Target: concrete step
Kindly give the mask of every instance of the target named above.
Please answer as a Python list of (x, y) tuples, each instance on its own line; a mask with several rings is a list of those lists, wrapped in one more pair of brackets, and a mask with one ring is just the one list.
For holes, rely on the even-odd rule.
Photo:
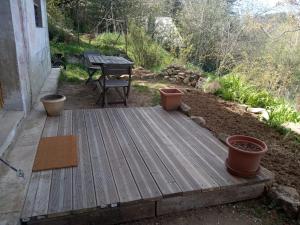
[(14, 143), (15, 139), (16, 138), (19, 131), (20, 131), (21, 125), (25, 115), (23, 111), (11, 111), (1, 110), (0, 113), (0, 158), (3, 154), (12, 143)]

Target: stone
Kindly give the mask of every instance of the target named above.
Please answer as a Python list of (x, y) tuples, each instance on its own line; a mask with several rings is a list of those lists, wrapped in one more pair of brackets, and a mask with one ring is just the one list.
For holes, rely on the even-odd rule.
[(288, 129), (290, 129), (294, 132), (300, 135), (300, 123), (287, 122), (289, 123), (284, 123), (283, 126)]
[(168, 69), (166, 72), (169, 74), (167, 75), (172, 75), (173, 74), (173, 70), (172, 69)]
[(148, 79), (146, 80), (153, 79), (155, 78), (155, 74), (153, 73), (148, 73), (150, 74), (145, 74), (140, 77), (143, 79)]
[(191, 86), (195, 87), (197, 83), (196, 79), (195, 81), (194, 79), (191, 83), (190, 81), (190, 86)]
[(201, 78), (199, 78), (195, 85), (196, 90), (197, 89), (201, 89), (203, 85), (204, 82), (203, 81)]
[(181, 72), (178, 73), (179, 76), (183, 76), (184, 78), (185, 74), (186, 73)]
[(268, 121), (270, 118), (269, 114), (267, 110), (266, 110), (262, 111), (262, 112), (261, 116), (263, 120)]
[(266, 110), (263, 108), (247, 108), (247, 111), (252, 113), (259, 114), (263, 112), (264, 111)]
[(176, 82), (176, 78), (170, 77), (169, 80), (171, 82)]
[(299, 194), (296, 189), (288, 186), (282, 185), (276, 185), (278, 186), (273, 186), (268, 194), (268, 195), (272, 200), (276, 204), (282, 207), (282, 208), (286, 213), (289, 217), (295, 218), (299, 216), (300, 210), (300, 198)]
[(191, 118), (194, 122), (203, 127), (206, 127), (206, 121), (203, 117), (197, 116), (191, 116)]
[(249, 106), (245, 104), (239, 104), (239, 107), (244, 110), (247, 111), (247, 110)]
[(164, 76), (164, 79), (169, 79), (171, 77), (169, 76)]
[(183, 83), (186, 84), (188, 84), (190, 80), (190, 76), (187, 76), (187, 77), (183, 79)]
[(191, 115), (191, 107), (186, 104), (182, 102), (179, 108), (179, 110), (185, 114), (186, 115), (190, 117)]

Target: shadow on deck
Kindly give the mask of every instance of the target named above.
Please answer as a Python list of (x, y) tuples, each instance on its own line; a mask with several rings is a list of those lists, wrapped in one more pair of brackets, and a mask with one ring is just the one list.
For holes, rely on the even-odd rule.
[(27, 195), (20, 220), (27, 224), (88, 224), (97, 221), (103, 224), (111, 224), (156, 216), (193, 208), (203, 207), (255, 198), (261, 195), (266, 187), (272, 180), (272, 174), (262, 167), (257, 177), (249, 179), (236, 178), (227, 172), (224, 164), (227, 154), (227, 148), (207, 130), (199, 126), (187, 117), (179, 112), (167, 112), (158, 107), (147, 108), (119, 108), (64, 111), (60, 117), (48, 117), (43, 132), (44, 137), (73, 134), (78, 136), (78, 145), (79, 163), (78, 167), (37, 172), (32, 173)]

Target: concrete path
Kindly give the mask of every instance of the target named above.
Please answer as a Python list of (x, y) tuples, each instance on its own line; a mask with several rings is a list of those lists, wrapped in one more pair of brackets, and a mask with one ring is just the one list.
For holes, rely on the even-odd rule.
[(36, 151), (46, 118), (46, 114), (42, 104), (39, 100), (44, 95), (56, 93), (59, 74), (60, 74), (60, 69), (52, 69), (51, 73), (46, 80), (38, 98), (38, 100), (34, 105), (33, 109), (24, 121), (22, 130), (19, 135), (13, 147), (6, 151), (4, 158), (13, 165), (21, 169), (25, 172), (25, 179), (17, 177), (15, 172), (9, 169), (2, 164), (0, 166), (0, 225), (14, 225), (19, 224), (20, 213), (22, 209), (29, 179), (30, 178), (32, 166)]

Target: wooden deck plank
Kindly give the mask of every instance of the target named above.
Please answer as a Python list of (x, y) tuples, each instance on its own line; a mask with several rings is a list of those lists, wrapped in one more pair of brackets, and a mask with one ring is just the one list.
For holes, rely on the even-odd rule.
[[(49, 208), (48, 213), (50, 214), (68, 211), (72, 210), (72, 168), (63, 168), (59, 169), (53, 170), (52, 175), (51, 190), (50, 195)], [(58, 135), (62, 136), (67, 135), (72, 135), (72, 111), (68, 110), (67, 111), (63, 111), (60, 117), (58, 131)]]
[(143, 129), (145, 133), (151, 139), (151, 144), (156, 151), (162, 161), (167, 168), (175, 179), (177, 183), (183, 192), (187, 192), (192, 191), (196, 189), (201, 189), (204, 187), (208, 186), (208, 184), (203, 185), (203, 181), (201, 181), (198, 176), (194, 176), (194, 171), (188, 163), (183, 161), (180, 156), (175, 155), (173, 149), (177, 147), (172, 143), (169, 142), (169, 141), (161, 131), (151, 123), (150, 123), (141, 115), (136, 113), (136, 109), (132, 109), (122, 109), (127, 113), (133, 116), (133, 119), (137, 121)]
[[(185, 151), (189, 150), (192, 158), (197, 161), (197, 162), (220, 186), (227, 186), (245, 182), (245, 180), (237, 178), (231, 175), (226, 171), (224, 161), (224, 160), (217, 157), (219, 156), (213, 152), (219, 151), (217, 145), (209, 143), (210, 144), (205, 144), (193, 136), (193, 134), (189, 131), (189, 127), (182, 123), (179, 123), (184, 115), (179, 114), (175, 117), (170, 117), (166, 111), (149, 108), (150, 109), (144, 110), (144, 112), (156, 118), (159, 123), (164, 124), (164, 126), (170, 128), (168, 132), (176, 131), (177, 135), (176, 134), (170, 135), (184, 144), (189, 147)], [(200, 128), (197, 133), (201, 132)]]
[[(35, 200), (33, 212), (32, 216), (35, 216), (46, 215), (48, 211), (50, 192), (51, 183), (52, 175), (52, 170), (48, 170), (46, 171), (36, 172), (41, 174), (40, 175), (39, 184)], [(43, 131), (42, 136), (43, 137), (47, 137), (56, 136), (58, 132), (59, 122), (59, 117), (48, 117), (46, 120)]]
[(139, 192), (138, 188), (136, 184), (133, 176), (126, 161), (115, 135), (112, 133), (113, 129), (108, 117), (104, 110), (105, 109), (96, 109), (99, 125), (104, 143), (110, 163), (112, 171), (117, 188), (120, 200), (120, 204), (128, 202), (141, 200), (142, 198)]
[(83, 210), (88, 208), (92, 208), (96, 207), (96, 198), (95, 189), (92, 171), (90, 153), (86, 133), (86, 127), (84, 119), (84, 110), (74, 110), (73, 113), (73, 134), (77, 136), (78, 142), (78, 155), (79, 159), (78, 166), (73, 168), (73, 185), (72, 183), (73, 189), (73, 198), (72, 196), (73, 204), (73, 210)]
[(23, 208), (21, 216), (21, 218), (28, 218), (32, 217), (32, 214), (34, 206), (35, 199), (38, 187), (40, 175), (40, 173), (32, 173), (29, 183), (28, 189), (27, 192), (26, 197)]
[(94, 176), (96, 196), (97, 202), (97, 206), (100, 206), (101, 208), (105, 207), (119, 203), (119, 198), (113, 176), (110, 166), (108, 157), (106, 153), (105, 148), (102, 137), (97, 120), (97, 118), (94, 111), (89, 110), (85, 110), (84, 115), (86, 123), (88, 140), (90, 150), (92, 167)]
[(116, 109), (116, 111), (120, 117), (123, 121), (126, 128), (137, 148), (137, 149), (143, 158), (150, 172), (154, 178), (160, 190), (164, 196), (174, 195), (176, 193), (182, 193), (182, 191), (172, 175), (170, 173), (159, 157), (156, 153), (153, 147), (150, 143), (151, 141), (146, 133), (141, 129), (141, 125), (127, 113), (126, 113), (121, 109)]
[(162, 197), (162, 195), (159, 189), (147, 167), (143, 159), (139, 153), (135, 145), (127, 131), (122, 121), (114, 109), (105, 109), (106, 112), (109, 118), (112, 125), (113, 131), (117, 138), (122, 151), (132, 173), (140, 192), (143, 199), (151, 200), (158, 199)]
[[(42, 214), (42, 215), (47, 213), (49, 195), (51, 179), (51, 175), (52, 175), (51, 171), (44, 171), (40, 172), (33, 172), (30, 179), (26, 197), (22, 213), (22, 218), (32, 217), (38, 214)], [(44, 137), (51, 136), (55, 136), (57, 132), (58, 126), (58, 118), (47, 118), (43, 131), (42, 136)]]
[[(181, 160), (184, 165), (192, 175), (193, 177), (197, 179), (200, 186), (194, 190), (200, 189), (199, 188), (207, 190), (210, 189), (216, 189), (220, 187), (216, 180), (213, 179), (207, 172), (208, 167), (204, 167), (202, 163), (195, 159), (193, 154), (193, 148), (189, 144), (182, 136), (177, 134), (176, 130), (171, 127), (167, 122), (162, 119), (160, 114), (156, 114), (150, 115), (147, 113), (148, 110), (144, 108), (140, 108), (135, 110), (137, 114), (143, 116), (147, 121), (147, 122), (152, 124), (152, 126), (156, 127), (157, 131), (160, 132), (160, 136), (165, 138), (172, 147), (172, 153)], [(155, 111), (149, 111), (154, 112)]]

